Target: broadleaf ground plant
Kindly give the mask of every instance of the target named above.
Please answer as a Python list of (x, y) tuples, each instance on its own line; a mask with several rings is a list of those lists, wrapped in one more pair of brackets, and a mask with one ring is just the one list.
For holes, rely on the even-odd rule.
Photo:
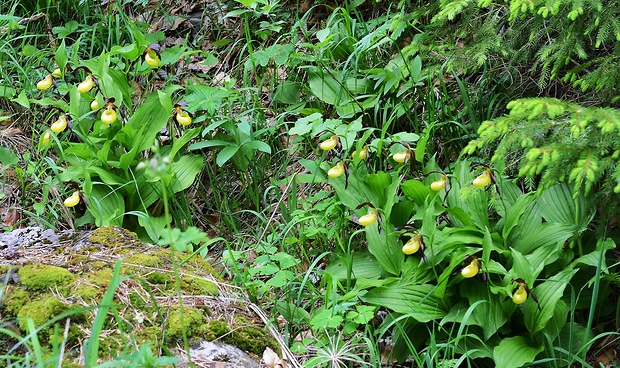
[(147, 81), (154, 76), (154, 69), (164, 65), (177, 50), (168, 50), (158, 55), (159, 46), (155, 43), (147, 44), (146, 38), (136, 31), (135, 35), (140, 35), (141, 42), (117, 48), (92, 59), (81, 61), (76, 65), (69, 64), (70, 56), (62, 46), (56, 50), (54, 71), (43, 79), (52, 78), (54, 83), (38, 84), (40, 96), (29, 101), (34, 104), (52, 106), (49, 116), (50, 126), (42, 135), (39, 147), (49, 155), (58, 156), (58, 161), (48, 161), (57, 175), (56, 183), (70, 198), (63, 203), (68, 207), (76, 207), (81, 216), (76, 221), (75, 226), (91, 223), (97, 226), (117, 225), (135, 229), (153, 243), (160, 239), (162, 226), (174, 222), (182, 224), (184, 219), (166, 217), (163, 203), (191, 186), (203, 166), (204, 156), (185, 153), (190, 140), (200, 133), (198, 129), (186, 128), (192, 121), (185, 109), (181, 87), (173, 84), (163, 89), (145, 93), (136, 100), (130, 82), (140, 78)]
[[(347, 270), (338, 273), (328, 265), (322, 282), (333, 283), (333, 293), (357, 307), (374, 306), (387, 312), (387, 317), (376, 326), (375, 334), (383, 336), (391, 331), (394, 341), (393, 358), (402, 362), (412, 356), (431, 366), (433, 358), (424, 346), (429, 338), (449, 344), (440, 354), (460, 356), (472, 364), (482, 364), (486, 360), (513, 366), (556, 359), (580, 361), (588, 348), (574, 346), (555, 357), (552, 352), (566, 348), (565, 335), (589, 345), (594, 342), (588, 328), (577, 321), (587, 320), (590, 313), (602, 318), (606, 315), (605, 308), (590, 309), (591, 284), (602, 282), (596, 271), (601, 261), (604, 271), (614, 244), (612, 239), (595, 240), (586, 233), (592, 214), (585, 195), (564, 184), (558, 184), (542, 190), (539, 196), (524, 192), (511, 181), (490, 168), (472, 160), (460, 160), (442, 171), (433, 161), (417, 162), (412, 154), (403, 162), (398, 162), (399, 149), (390, 150), (388, 139), (382, 151), (377, 149), (377, 141), (368, 145), (368, 156), (362, 160), (351, 154), (354, 148), (343, 144), (331, 149), (323, 162), (305, 164), (314, 179), (325, 183), (346, 217), (357, 219), (361, 229), (351, 232), (348, 224), (337, 221), (337, 234), (351, 236), (347, 247), (335, 250), (331, 261)], [(316, 320), (329, 321), (326, 326), (309, 323), (315, 330), (344, 328), (344, 319), (332, 294), (324, 310), (316, 312)], [(334, 162), (345, 162), (346, 172), (337, 176), (327, 174)], [(612, 294), (600, 293), (591, 296), (593, 305), (605, 305)], [(413, 251), (404, 251), (412, 238), (417, 243)], [(298, 122), (292, 131), (299, 134), (302, 123)], [(432, 185), (437, 180), (446, 180), (443, 186)], [(439, 334), (421, 336), (434, 329)], [(346, 136), (338, 136), (339, 140), (346, 142)], [(372, 167), (382, 161), (384, 167)]]

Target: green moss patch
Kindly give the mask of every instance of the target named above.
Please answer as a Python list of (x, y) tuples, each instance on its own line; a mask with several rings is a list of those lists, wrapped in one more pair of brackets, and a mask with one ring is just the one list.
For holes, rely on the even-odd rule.
[(134, 254), (126, 258), (125, 263), (128, 264), (135, 264), (148, 267), (158, 267), (162, 262), (160, 257), (153, 255), (141, 253), (139, 254)]
[(241, 316), (236, 318), (238, 325), (233, 327), (232, 333), (224, 337), (224, 342), (235, 346), (245, 351), (258, 356), (262, 355), (266, 347), (270, 347), (273, 350), (277, 350), (278, 345), (274, 338), (263, 328), (258, 328)]
[(19, 322), (19, 326), (22, 331), (26, 332), (28, 331), (27, 324), (27, 319), (32, 319), (34, 323), (34, 326), (38, 328), (50, 320), (54, 317), (68, 309), (68, 305), (61, 302), (58, 298), (51, 296), (46, 296), (45, 298), (27, 303), (21, 308), (17, 315), (20, 320)]
[(224, 336), (230, 332), (230, 328), (226, 322), (218, 320), (214, 320), (206, 324), (201, 327), (200, 334), (205, 340), (209, 341), (213, 341), (220, 338)]
[(175, 307), (170, 310), (168, 317), (166, 319), (166, 327), (165, 331), (167, 340), (177, 340), (183, 337), (183, 330), (185, 330), (186, 336), (190, 337), (194, 335), (197, 330), (202, 326), (205, 321), (205, 317), (202, 311), (198, 309), (188, 307), (184, 307), (181, 312), (181, 308)]
[(18, 272), (22, 284), (31, 290), (44, 290), (53, 287), (60, 287), (69, 285), (73, 283), (75, 279), (74, 275), (66, 269), (59, 267), (48, 265), (37, 264), (33, 265), (28, 265), (21, 268)]
[(4, 292), (5, 296), (4, 304), (2, 306), (8, 315), (16, 315), (21, 309), (24, 305), (30, 301), (30, 294), (22, 288), (20, 287), (7, 286)]
[(146, 276), (146, 280), (151, 283), (154, 284), (165, 284), (173, 280), (169, 275), (159, 272), (152, 272), (147, 275)]
[(116, 227), (106, 226), (97, 229), (93, 231), (89, 239), (93, 243), (99, 244), (104, 246), (113, 248), (127, 246), (138, 246), (142, 244), (136, 234), (128, 230)]
[[(209, 263), (197, 256), (185, 262), (187, 255), (175, 253), (170, 249), (142, 244), (130, 233), (114, 226), (95, 230), (90, 240), (97, 243), (93, 246), (77, 248), (70, 244), (63, 247), (52, 247), (37, 255), (37, 261), (44, 260), (50, 264), (27, 264), (18, 271), (21, 285), (7, 285), (0, 309), (3, 318), (18, 321), (19, 329), (29, 334), (27, 321), (31, 318), (36, 329), (65, 312), (71, 319), (67, 346), (76, 346), (85, 340), (84, 331), (90, 330), (98, 309), (90, 308), (100, 301), (112, 282), (113, 271), (116, 260), (121, 260), (121, 283), (117, 290), (101, 333), (99, 354), (102, 359), (116, 356), (130, 344), (153, 342), (166, 345), (167, 350), (177, 345), (185, 334), (193, 345), (198, 339), (215, 340), (231, 343), (258, 355), (262, 354), (261, 348), (269, 343), (269, 335), (260, 328), (252, 328), (250, 320), (231, 321), (231, 314), (212, 297), (219, 295), (220, 280)], [(42, 329), (37, 336), (44, 349), (51, 349), (51, 342), (63, 333), (63, 320)], [(79, 353), (67, 351), (67, 357), (77, 357)], [(182, 295), (183, 307), (179, 306), (179, 290)], [(233, 305), (237, 315), (240, 309)]]
[(181, 289), (188, 294), (193, 295), (211, 295), (218, 296), (219, 292), (216, 285), (213, 282), (199, 278), (186, 276), (181, 279)]

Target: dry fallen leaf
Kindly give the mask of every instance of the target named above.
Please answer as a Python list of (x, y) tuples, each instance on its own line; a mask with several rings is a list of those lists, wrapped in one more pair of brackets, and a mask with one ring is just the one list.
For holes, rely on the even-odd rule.
[(266, 365), (271, 368), (287, 368), (288, 366), (286, 362), (278, 356), (278, 354), (268, 347), (264, 350), (263, 356), (263, 360)]
[(20, 211), (16, 209), (11, 209), (7, 211), (6, 212), (4, 218), (4, 223), (8, 226), (13, 226), (21, 220), (21, 218)]

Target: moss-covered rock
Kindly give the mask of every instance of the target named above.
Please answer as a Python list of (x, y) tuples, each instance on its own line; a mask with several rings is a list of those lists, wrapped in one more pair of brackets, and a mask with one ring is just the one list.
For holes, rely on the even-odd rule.
[[(115, 262), (120, 259), (122, 281), (115, 294), (110, 311), (114, 313), (114, 318), (106, 318), (100, 338), (99, 356), (104, 360), (117, 355), (130, 344), (154, 342), (164, 345), (169, 349), (180, 341), (184, 330), (191, 344), (197, 343), (198, 339), (217, 340), (235, 344), (242, 348), (249, 347), (257, 355), (270, 337), (260, 328), (248, 329), (253, 322), (245, 320), (228, 325), (230, 315), (226, 311), (229, 305), (210, 307), (218, 301), (205, 296), (219, 294), (217, 282), (222, 281), (208, 262), (197, 256), (188, 260), (186, 254), (181, 255), (168, 248), (162, 248), (140, 243), (137, 237), (122, 229), (109, 227), (94, 230), (90, 238), (95, 244), (89, 247), (88, 243), (78, 246), (68, 243), (63, 247), (50, 247), (47, 254), (42, 249), (33, 262), (45, 261), (50, 264), (27, 264), (19, 270), (19, 276), (12, 279), (18, 284), (5, 286), (4, 298), (0, 303), (0, 312), (4, 318), (19, 320), (19, 328), (25, 331), (27, 318), (32, 318), (37, 328), (62, 313), (70, 314), (71, 321), (67, 346), (75, 346), (84, 341), (84, 331), (90, 330), (97, 310), (90, 307), (96, 305), (110, 287)], [(37, 336), (44, 350), (52, 348), (50, 338), (55, 334), (63, 335), (63, 320), (57, 329), (53, 324), (42, 330)], [(7, 351), (18, 342), (0, 339), (0, 351)], [(77, 351), (67, 351), (65, 357), (78, 357)], [(182, 308), (178, 305), (179, 291), (185, 304)], [(6, 272), (14, 266), (5, 266)], [(82, 235), (81, 239), (87, 239), (89, 235)]]
[(55, 297), (47, 294), (42, 300), (36, 300), (26, 303), (20, 310), (16, 316), (20, 319), (19, 326), (22, 331), (28, 332), (27, 319), (32, 319), (34, 323), (35, 328), (38, 328), (56, 316), (67, 310), (68, 306)]
[(53, 287), (58, 287), (67, 286), (73, 283), (75, 279), (74, 275), (69, 271), (63, 268), (49, 265), (37, 264), (32, 265), (27, 265), (21, 268), (18, 272), (22, 284), (31, 290), (44, 290)]
[(87, 284), (81, 284), (76, 287), (73, 291), (75, 295), (80, 297), (86, 301), (90, 301), (102, 297), (105, 290), (102, 290), (102, 288)]
[(197, 330), (202, 326), (205, 321), (205, 317), (202, 311), (198, 309), (189, 307), (180, 308), (175, 306), (175, 307), (171, 309), (166, 320), (165, 336), (167, 340), (176, 340), (182, 338), (183, 334), (183, 330), (185, 330), (185, 334), (190, 337), (194, 335)]
[(130, 265), (132, 264), (149, 267), (158, 267), (162, 262), (161, 258), (155, 255), (148, 254), (142, 253), (134, 254), (130, 256), (125, 259), (125, 263)]
[(113, 274), (113, 270), (110, 268), (103, 268), (96, 271), (89, 273), (87, 276), (88, 281), (95, 285), (104, 287), (109, 285), (111, 282)]
[(236, 330), (224, 339), (225, 342), (237, 347), (240, 349), (253, 354), (259, 356), (263, 353), (266, 347), (270, 347), (272, 350), (276, 350), (278, 345), (274, 338), (265, 330), (254, 327), (248, 326)]
[(159, 272), (152, 272), (147, 275), (146, 276), (146, 280), (151, 283), (154, 284), (165, 284), (173, 280), (169, 275)]
[(30, 301), (30, 294), (22, 288), (9, 285), (5, 288), (4, 293), (4, 302), (2, 306), (5, 312), (10, 316), (15, 317), (24, 305)]
[(205, 340), (209, 341), (213, 341), (229, 333), (230, 332), (230, 328), (226, 322), (219, 320), (214, 320), (202, 326), (200, 330), (200, 334)]
[(128, 230), (116, 227), (106, 226), (97, 229), (93, 231), (89, 239), (93, 243), (99, 244), (104, 246), (113, 248), (127, 246), (140, 246), (141, 242), (136, 234)]
[(191, 295), (211, 295), (218, 296), (219, 292), (216, 285), (212, 282), (207, 280), (195, 277), (186, 276), (181, 279), (181, 289), (185, 292)]

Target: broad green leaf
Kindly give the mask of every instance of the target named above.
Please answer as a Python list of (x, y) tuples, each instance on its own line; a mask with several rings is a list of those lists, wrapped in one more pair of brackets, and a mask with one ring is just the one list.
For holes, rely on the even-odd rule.
[(126, 135), (121, 139), (131, 139), (133, 142), (132, 146), (127, 147), (130, 151), (120, 156), (120, 162), (121, 168), (125, 170), (132, 166), (139, 153), (152, 147), (158, 134), (166, 125), (170, 116), (170, 112), (161, 104), (158, 94), (152, 93), (147, 98), (145, 102), (133, 113), (128, 122), (120, 131), (118, 135)]
[[(603, 241), (599, 241), (596, 248), (593, 252), (586, 254), (578, 258), (571, 263), (573, 267), (580, 264), (588, 265), (597, 268), (599, 264), (600, 257), (605, 257), (606, 251), (616, 248), (616, 245), (612, 238), (608, 238)], [(604, 259), (601, 263), (601, 272), (607, 274), (610, 272)]]
[(396, 227), (405, 225), (408, 222), (415, 207), (414, 203), (408, 200), (401, 199), (401, 201), (392, 205), (389, 219), (392, 224)]
[(129, 208), (138, 208), (144, 211), (152, 204), (162, 197), (162, 186), (161, 181), (153, 177), (149, 170), (144, 170), (134, 175), (136, 175), (135, 183), (131, 184), (136, 187), (131, 189), (137, 194), (129, 198), (128, 199)]
[(568, 269), (560, 272), (541, 284), (532, 289), (537, 295), (541, 310), (538, 310), (538, 306), (532, 299), (531, 295), (525, 307), (524, 318), (527, 329), (533, 334), (544, 329), (547, 324), (554, 315), (556, 306), (563, 294), (565, 289), (573, 276), (577, 273), (578, 269)]
[(488, 195), (486, 191), (478, 189), (474, 189), (473, 192), (468, 193), (465, 197), (464, 201), (467, 205), (468, 212), (470, 215), (474, 224), (475, 224), (481, 229), (483, 229), (490, 226), (489, 222), (488, 205)]
[(500, 189), (501, 195), (500, 200), (494, 202), (494, 207), (497, 212), (502, 218), (506, 217), (506, 211), (512, 208), (516, 203), (518, 199), (524, 195), (521, 190), (521, 188), (511, 181), (505, 180), (499, 180), (497, 184)]
[(529, 262), (532, 266), (534, 277), (538, 277), (538, 276), (543, 270), (546, 266), (556, 261), (561, 255), (563, 243), (557, 242), (538, 248), (533, 252), (525, 256), (525, 257)]
[(313, 94), (322, 101), (333, 106), (339, 106), (350, 97), (344, 87), (328, 71), (320, 71), (317, 69), (308, 69), (308, 84)]
[(485, 301), (474, 308), (473, 315), (477, 324), (483, 329), (484, 340), (488, 339), (498, 331), (509, 319), (505, 314), (502, 305), (502, 297), (497, 294), (490, 293), (486, 284), (474, 279), (462, 280), (460, 289), (461, 295), (465, 296), (469, 301), (471, 306), (478, 302)]
[(171, 151), (170, 150), (169, 156), (171, 160), (174, 160), (176, 153), (180, 150), (186, 145), (194, 138), (200, 134), (201, 128), (195, 128), (184, 130), (182, 136), (174, 140)]
[(186, 89), (186, 96), (184, 100), (189, 105), (185, 108), (189, 111), (193, 113), (197, 111), (203, 110), (212, 115), (218, 111), (223, 104), (225, 100), (230, 94), (230, 92), (222, 88), (200, 85), (188, 85)]
[(482, 255), (483, 269), (485, 264), (489, 262), (491, 251), (493, 247), (493, 241), (490, 233), (488, 229), (489, 228), (485, 228), (484, 238), (483, 239), (482, 246), (483, 252), (482, 250)]
[[(354, 279), (362, 278), (369, 279), (376, 279), (380, 277), (383, 272), (383, 270), (377, 260), (368, 252), (363, 251), (359, 252), (351, 253), (351, 259), (349, 260), (352, 264), (352, 273), (351, 277)], [(338, 280), (347, 280), (347, 267), (343, 259), (339, 260), (331, 263), (326, 267), (325, 272)]]
[(435, 194), (428, 186), (424, 184), (418, 180), (412, 179), (402, 183), (401, 188), (404, 194), (409, 197), (419, 206), (424, 206), (427, 196), (431, 196)]
[(275, 273), (275, 275), (266, 282), (266, 285), (277, 288), (281, 288), (287, 285), (290, 281), (294, 279), (295, 275), (292, 271), (288, 270), (279, 270), (279, 271)]
[(44, 98), (40, 99), (30, 99), (29, 102), (35, 104), (45, 107), (55, 107), (62, 111), (68, 111), (69, 109), (69, 104), (66, 102), (62, 100), (55, 99), (49, 98)]
[[(17, 97), (10, 100), (13, 102), (17, 103), (27, 109), (30, 109), (30, 102), (26, 94), (25, 90), (21, 90)], [(6, 94), (5, 97), (7, 97)]]
[(15, 153), (8, 149), (4, 147), (0, 146), (0, 163), (2, 163), (2, 165), (8, 166), (12, 166), (18, 163), (19, 162), (19, 158)]
[(276, 253), (269, 257), (271, 261), (276, 261), (279, 263), (280, 269), (286, 269), (294, 266), (300, 263), (301, 262), (294, 257), (286, 253), (280, 252)]
[(326, 328), (336, 328), (340, 326), (343, 321), (343, 317), (334, 313), (333, 309), (324, 309), (323, 311), (315, 315), (310, 322), (311, 328), (319, 330)]
[(159, 99), (161, 105), (162, 105), (163, 109), (169, 111), (171, 115), (172, 114), (173, 108), (173, 104), (171, 98), (169, 94), (164, 92), (165, 91), (158, 90), (157, 92)]
[(138, 216), (138, 221), (140, 225), (145, 229), (151, 241), (155, 243), (161, 238), (162, 229), (164, 229), (170, 224), (171, 218), (165, 216), (153, 216), (147, 213), (133, 211), (127, 214), (133, 214)]
[(284, 81), (278, 85), (275, 92), (274, 99), (282, 103), (289, 104), (293, 104), (298, 103), (301, 93), (301, 89), (299, 84), (294, 82), (288, 81)]
[(379, 229), (378, 222), (365, 228), (368, 249), (385, 271), (394, 275), (399, 275), (403, 265), (404, 256), (401, 250), (401, 246), (399, 242), (397, 242), (398, 233), (393, 231), (393, 226), (388, 222), (382, 224), (383, 228), (380, 234)]
[(420, 75), (421, 73), (422, 67), (422, 63), (421, 59), (419, 55), (416, 55), (411, 66), (411, 71), (410, 76), (411, 80), (415, 83), (421, 81)]
[(122, 226), (123, 217), (125, 210), (125, 203), (123, 198), (118, 191), (106, 185), (93, 183), (92, 189), (89, 194), (85, 191), (84, 195), (85, 195), (88, 201), (87, 209), (93, 216), (95, 220), (95, 225), (100, 227), (111, 225)]
[(502, 238), (507, 239), (514, 227), (518, 226), (521, 218), (526, 209), (531, 202), (534, 198), (531, 192), (527, 194), (520, 196), (512, 207), (509, 208), (504, 217), (504, 225), (502, 231)]
[(548, 341), (554, 341), (567, 322), (568, 313), (568, 309), (565, 302), (560, 299), (556, 305), (554, 311), (554, 313), (548, 324), (546, 326), (542, 331), (546, 337)]
[(542, 345), (534, 347), (530, 346), (526, 338), (522, 336), (516, 336), (514, 337), (504, 338), (499, 345), (494, 348), (493, 355), (493, 359), (496, 367), (509, 368), (516, 368), (524, 366), (525, 364), (533, 362), (535, 358), (544, 348)]
[(249, 7), (253, 6), (256, 2), (256, 0), (234, 0), (236, 1), (247, 7)]
[(236, 145), (230, 145), (225, 147), (218, 153), (216, 161), (217, 165), (221, 167), (222, 166), (227, 162), (238, 152), (241, 147)]
[(364, 302), (387, 308), (396, 312), (412, 316), (415, 320), (424, 323), (445, 317), (448, 311), (447, 307), (440, 298), (436, 297), (433, 293), (434, 286), (426, 284), (416, 285), (407, 283), (397, 282), (386, 286), (378, 287), (370, 290), (359, 298)]
[(60, 69), (63, 74), (66, 66), (68, 60), (66, 51), (65, 40), (63, 39), (60, 45), (57, 47), (55, 55), (55, 59), (59, 69)]
[[(546, 355), (557, 361), (569, 361), (573, 360), (575, 356), (583, 356), (597, 340), (592, 338), (592, 333), (586, 328), (580, 324), (575, 322), (569, 322), (565, 321), (560, 332), (555, 339), (554, 343), (555, 351), (551, 352), (545, 351)], [(602, 337), (605, 334), (602, 334), (598, 337)]]
[(286, 301), (281, 299), (276, 301), (276, 308), (278, 311), (288, 322), (300, 325), (309, 323), (311, 319), (311, 315), (304, 309)]
[(267, 143), (260, 141), (254, 140), (253, 140), (243, 143), (243, 148), (248, 148), (266, 153), (271, 153), (271, 148)]
[(112, 55), (119, 54), (129, 60), (136, 60), (140, 55), (140, 51), (137, 46), (136, 43), (132, 43), (125, 46), (113, 46), (111, 49), (109, 54)]
[(514, 279), (519, 278), (524, 279), (528, 286), (533, 285), (536, 275), (534, 275), (534, 271), (532, 266), (530, 263), (518, 250), (511, 248), (511, 252), (513, 260), (513, 266), (511, 275)]
[(571, 187), (564, 183), (553, 186), (543, 191), (538, 199), (542, 215), (548, 222), (556, 222), (571, 227), (574, 232), (580, 232), (584, 230), (592, 219), (594, 213), (592, 210), (589, 214), (585, 211), (588, 207), (584, 196), (580, 194), (576, 196), (572, 191)]
[(125, 185), (127, 182), (127, 180), (105, 169), (98, 166), (88, 165), (87, 168), (90, 173), (94, 176), (98, 176), (104, 183), (111, 185)]
[(319, 123), (323, 122), (322, 115), (321, 113), (316, 112), (307, 116), (300, 118), (295, 122), (295, 126), (289, 130), (289, 135), (303, 135), (307, 134), (313, 130), (313, 126), (315, 123)]
[(370, 202), (377, 206), (379, 202), (377, 194), (363, 181), (363, 177), (365, 168), (362, 164), (357, 168), (353, 165), (349, 167), (349, 174), (348, 179), (343, 175), (335, 179), (330, 178), (326, 181), (333, 187), (337, 194), (339, 200), (347, 207), (351, 210), (353, 210), (360, 204), (366, 202)]
[(232, 142), (223, 140), (213, 139), (211, 140), (203, 141), (194, 143), (190, 145), (188, 149), (190, 150), (194, 150), (211, 147), (227, 146), (231, 146), (236, 145)]
[(571, 228), (559, 223), (541, 223), (534, 227), (533, 231), (526, 233), (521, 232), (519, 237), (512, 243), (512, 247), (525, 255), (529, 254), (540, 248), (554, 247), (559, 244), (564, 244), (564, 242), (574, 234)]
[[(3, 85), (1, 86), (0, 87), (0, 97), (8, 98), (12, 98), (15, 94), (17, 92), (15, 88), (4, 85)], [(2, 116), (2, 120), (7, 120), (9, 116)]]
[(200, 155), (184, 155), (177, 161), (171, 163), (171, 171), (175, 174), (175, 178), (170, 185), (170, 189), (174, 194), (190, 187), (198, 174), (202, 171), (204, 157)]
[[(378, 199), (378, 203), (374, 203), (374, 205), (386, 210), (382, 207), (385, 203), (386, 197), (386, 190), (392, 182), (392, 177), (388, 174), (380, 170), (379, 172), (371, 174), (365, 177), (364, 176), (364, 181), (376, 195)], [(389, 195), (392, 195), (392, 201), (395, 193), (389, 193)]]

